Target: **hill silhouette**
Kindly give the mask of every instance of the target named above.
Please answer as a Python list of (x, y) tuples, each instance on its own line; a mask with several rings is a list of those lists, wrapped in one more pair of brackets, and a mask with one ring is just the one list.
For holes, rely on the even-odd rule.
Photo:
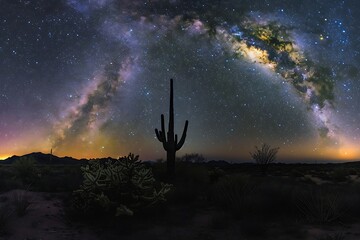
[(17, 161), (22, 158), (27, 157), (32, 159), (38, 164), (61, 165), (65, 164), (66, 165), (83, 164), (87, 162), (89, 160), (85, 159), (77, 159), (70, 157), (66, 156), (64, 157), (60, 157), (50, 154), (46, 154), (39, 152), (35, 152), (27, 154), (20, 156), (15, 155), (4, 160), (0, 161), (0, 163), (5, 164), (11, 164)]

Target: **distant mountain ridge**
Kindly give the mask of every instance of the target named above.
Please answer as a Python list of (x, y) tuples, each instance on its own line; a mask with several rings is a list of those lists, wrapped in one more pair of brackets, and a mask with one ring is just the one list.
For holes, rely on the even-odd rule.
[(50, 154), (46, 154), (39, 152), (33, 152), (33, 153), (22, 155), (24, 156), (17, 156), (15, 155), (4, 160), (0, 161), (1, 164), (11, 164), (19, 160), (20, 159), (25, 157), (33, 159), (37, 164), (63, 164), (67, 165), (82, 164), (86, 163), (89, 160), (85, 159), (77, 159), (70, 157), (64, 156), (66, 157), (60, 157)]

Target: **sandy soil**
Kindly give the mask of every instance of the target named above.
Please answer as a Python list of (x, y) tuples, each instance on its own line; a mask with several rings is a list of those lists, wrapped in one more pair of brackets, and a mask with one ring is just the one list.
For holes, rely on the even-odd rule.
[[(0, 195), (0, 197), (3, 201), (2, 204), (9, 208), (10, 214), (5, 235), (0, 239), (17, 240), (45, 240), (76, 239), (83, 239), (96, 240), (90, 230), (85, 230), (68, 224), (64, 216), (62, 201), (57, 198), (52, 198), (52, 195), (48, 193), (31, 192), (22, 190), (13, 190), (11, 191)], [(30, 204), (28, 210), (24, 216), (17, 216), (13, 202), (19, 196), (24, 196), (29, 200)]]
[[(15, 240), (62, 240), (67, 239), (71, 240), (80, 239), (92, 240), (109, 239), (136, 240), (136, 239), (165, 240), (169, 239), (176, 240), (193, 240), (191, 239), (206, 240), (224, 239), (231, 240), (240, 240), (253, 239), (242, 235), (239, 224), (232, 222), (226, 224), (226, 227), (216, 227), (218, 221), (222, 221), (222, 216), (212, 210), (199, 211), (192, 215), (182, 217), (189, 217), (185, 223), (178, 224), (174, 223), (168, 224), (150, 223), (150, 226), (140, 227), (138, 231), (132, 231), (131, 233), (119, 235), (116, 231), (96, 231), (83, 225), (74, 225), (69, 223), (64, 214), (63, 205), (61, 199), (55, 195), (50, 193), (29, 192), (22, 190), (13, 190), (0, 195), (0, 204), (6, 207), (10, 214), (7, 222), (6, 233), (0, 239)], [(360, 223), (356, 224), (332, 227), (308, 226), (303, 226), (302, 234), (293, 237), (293, 232), (284, 232), (284, 226), (278, 225), (267, 226), (270, 230), (267, 236), (276, 236), (276, 240), (289, 240), (294, 239), (313, 240), (324, 239), (325, 236), (334, 236), (339, 233), (343, 234), (345, 240), (356, 240), (360, 239)], [(25, 196), (31, 203), (28, 210), (24, 216), (18, 216), (15, 210), (14, 203), (16, 196)], [(185, 210), (178, 209), (174, 211), (180, 214)], [(264, 240), (269, 239), (265, 237)]]

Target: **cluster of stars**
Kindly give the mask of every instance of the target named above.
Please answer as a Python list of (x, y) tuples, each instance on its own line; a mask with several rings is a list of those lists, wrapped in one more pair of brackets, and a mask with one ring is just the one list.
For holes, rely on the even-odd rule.
[(0, 113), (1, 117), (0, 128), (1, 141), (0, 156), (38, 151), (48, 152), (53, 146), (55, 154), (81, 157), (120, 156), (132, 151), (146, 159), (162, 157), (161, 149), (154, 139), (153, 127), (158, 126), (159, 114), (168, 112), (168, 79), (175, 78), (175, 107), (176, 121), (189, 120), (189, 136), (182, 151), (202, 153), (210, 158), (214, 156), (246, 160), (248, 149), (263, 142), (281, 146), (280, 157), (323, 157), (331, 155), (349, 158), (357, 155), (352, 149), (360, 134), (358, 109), (360, 104), (358, 77), (358, 30), (351, 25), (358, 22), (355, 1), (306, 1), (305, 8), (296, 3), (280, 1), (225, 1), (218, 5), (212, 1), (152, 1), (148, 2), (103, 0), (87, 1), (15, 1), (5, 0), (0, 11)]

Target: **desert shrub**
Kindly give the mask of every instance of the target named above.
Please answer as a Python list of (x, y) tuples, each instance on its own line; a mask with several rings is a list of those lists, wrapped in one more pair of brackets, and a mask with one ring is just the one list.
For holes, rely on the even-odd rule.
[(3, 235), (7, 233), (8, 231), (8, 223), (10, 218), (12, 214), (12, 211), (8, 204), (4, 203), (0, 204), (0, 235)]
[(157, 160), (156, 162), (152, 163), (151, 168), (152, 166), (152, 171), (154, 176), (157, 180), (166, 182), (168, 179), (167, 169), (167, 165), (166, 161), (162, 160)]
[(115, 161), (108, 160), (105, 164), (98, 161), (91, 161), (85, 166), (81, 168), (84, 178), (83, 183), (78, 190), (74, 191), (73, 206), (74, 210), (84, 215), (95, 216), (106, 214), (119, 216), (120, 215), (131, 215), (143, 208), (154, 204), (160, 201), (165, 201), (165, 194), (171, 189), (171, 185), (162, 183), (156, 188), (156, 183), (151, 170), (144, 165), (137, 157), (130, 153), (128, 156)]
[(256, 180), (258, 181), (252, 180), (256, 186), (256, 191), (252, 192), (251, 205), (251, 209), (253, 217), (261, 218), (272, 221), (276, 220), (283, 221), (291, 218), (296, 217), (296, 212), (293, 208), (291, 201), (293, 195), (294, 187), (297, 186), (296, 180), (286, 179), (287, 180), (272, 177), (262, 178)]
[(201, 163), (205, 162), (205, 157), (203, 157), (203, 155), (195, 153), (191, 153), (193, 154), (185, 154), (185, 155), (181, 157), (180, 161), (195, 163)]
[(15, 177), (14, 176), (14, 172), (11, 166), (5, 166), (7, 167), (2, 166), (0, 173), (0, 192), (8, 191), (12, 189), (14, 189), (21, 188), (23, 185), (21, 180)]
[(15, 161), (12, 165), (15, 171), (15, 177), (21, 180), (23, 184), (30, 184), (34, 182), (38, 176), (38, 170), (32, 157), (21, 157), (19, 160)]
[(358, 173), (357, 169), (353, 168), (349, 168), (351, 169), (348, 169), (348, 173), (351, 175), (357, 175)]
[(340, 197), (341, 195), (341, 200), (343, 203), (343, 205), (347, 207), (346, 218), (342, 219), (341, 218), (342, 222), (357, 222), (359, 221), (360, 213), (360, 204), (359, 206), (360, 198), (360, 183), (354, 182), (356, 183), (346, 184), (339, 184), (337, 188), (333, 191), (336, 192)]
[(304, 173), (303, 172), (298, 170), (299, 169), (295, 169), (291, 170), (289, 175), (293, 177), (303, 177), (304, 175)]
[(226, 173), (225, 172), (225, 171), (218, 167), (216, 167), (208, 171), (209, 175), (209, 179), (211, 183), (213, 183), (217, 182), (220, 178), (224, 177)]
[(18, 191), (14, 193), (13, 198), (13, 203), (17, 216), (21, 217), (26, 215), (28, 211), (28, 209), (31, 204), (30, 200), (29, 202), (29, 197), (26, 191)]
[(257, 148), (259, 147), (255, 146), (255, 151), (250, 153), (251, 156), (259, 166), (263, 175), (266, 175), (266, 173), (269, 167), (269, 165), (275, 161), (277, 152), (278, 152), (279, 148), (271, 148), (270, 145), (264, 143), (261, 147), (262, 148)]
[(235, 214), (241, 213), (250, 206), (251, 198), (255, 188), (256, 184), (252, 180), (249, 175), (234, 174), (230, 175), (224, 177), (217, 182), (213, 187), (211, 197), (212, 200), (221, 207), (231, 211)]
[(54, 170), (52, 166), (48, 165), (46, 165), (44, 166), (39, 169), (41, 171), (39, 171), (42, 177), (44, 176), (48, 176), (53, 174)]
[(332, 223), (341, 220), (345, 213), (346, 208), (341, 200), (340, 196), (333, 191), (326, 189), (320, 189), (311, 189), (306, 191), (298, 192), (295, 196), (295, 204), (300, 214), (304, 219), (306, 221), (310, 223), (317, 223), (321, 224)]
[(77, 189), (82, 182), (83, 178), (80, 166), (76, 165), (70, 166), (45, 166), (40, 168), (41, 172), (41, 178), (38, 178), (36, 182), (32, 185), (32, 189), (37, 191), (48, 192), (71, 192)]
[(179, 162), (177, 165), (176, 174), (176, 178), (174, 182), (174, 190), (170, 192), (169, 199), (172, 202), (188, 203), (199, 199), (203, 199), (207, 197), (207, 194), (209, 186), (209, 175), (208, 170), (205, 166), (201, 165), (183, 162)]
[(217, 211), (212, 214), (211, 222), (210, 223), (210, 227), (214, 229), (218, 229), (221, 230), (225, 229), (230, 226), (233, 219), (232, 219), (230, 214), (224, 211)]
[(341, 232), (337, 232), (339, 233), (329, 234), (328, 234), (319, 238), (316, 239), (320, 240), (343, 240), (345, 239), (345, 235)]
[(342, 182), (347, 181), (350, 174), (348, 169), (342, 168), (343, 167), (339, 167), (335, 169), (330, 175), (331, 180), (333, 180), (335, 182)]

